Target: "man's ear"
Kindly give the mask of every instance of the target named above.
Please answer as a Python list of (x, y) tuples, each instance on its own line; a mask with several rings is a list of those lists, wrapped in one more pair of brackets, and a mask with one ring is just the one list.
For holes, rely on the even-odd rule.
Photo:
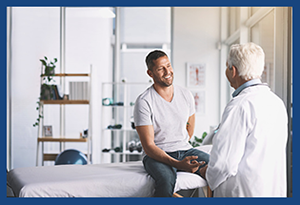
[(152, 79), (153, 75), (152, 71), (148, 69), (147, 72), (147, 73)]

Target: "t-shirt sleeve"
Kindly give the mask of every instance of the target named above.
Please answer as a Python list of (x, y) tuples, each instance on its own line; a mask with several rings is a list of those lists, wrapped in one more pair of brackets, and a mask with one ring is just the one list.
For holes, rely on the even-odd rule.
[(151, 109), (147, 101), (141, 98), (138, 98), (135, 103), (134, 110), (134, 120), (135, 126), (141, 126), (148, 125), (152, 125), (151, 114)]

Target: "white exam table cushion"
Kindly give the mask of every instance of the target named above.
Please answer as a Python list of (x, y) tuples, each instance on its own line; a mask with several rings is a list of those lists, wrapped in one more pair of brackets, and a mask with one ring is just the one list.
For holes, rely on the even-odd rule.
[[(135, 162), (115, 163), (83, 165), (63, 165), (55, 166), (35, 167), (17, 168), (10, 171), (7, 176), (7, 180), (14, 192), (16, 196), (23, 197), (151, 197), (154, 192), (154, 181), (149, 174), (145, 171), (141, 161), (137, 161)], [(207, 186), (206, 181), (198, 175), (185, 172), (177, 172), (177, 181), (175, 187), (175, 192), (180, 190), (193, 189)]]

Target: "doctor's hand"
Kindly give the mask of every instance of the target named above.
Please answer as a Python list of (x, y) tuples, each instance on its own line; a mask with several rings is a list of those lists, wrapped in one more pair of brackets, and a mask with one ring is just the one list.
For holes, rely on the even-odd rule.
[(205, 175), (206, 177), (206, 172), (208, 165), (207, 165), (203, 167), (199, 170), (199, 171), (202, 178), (206, 179)]
[(178, 164), (177, 168), (180, 170), (181, 170), (193, 173), (197, 171), (202, 164), (196, 161), (196, 159), (199, 157), (197, 156), (188, 156), (186, 157), (182, 160), (178, 162)]

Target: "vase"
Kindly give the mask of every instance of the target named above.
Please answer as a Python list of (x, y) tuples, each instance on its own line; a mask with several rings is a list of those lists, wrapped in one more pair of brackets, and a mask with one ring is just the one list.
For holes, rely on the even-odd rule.
[(54, 75), (55, 73), (55, 67), (47, 66), (45, 68), (45, 75)]

